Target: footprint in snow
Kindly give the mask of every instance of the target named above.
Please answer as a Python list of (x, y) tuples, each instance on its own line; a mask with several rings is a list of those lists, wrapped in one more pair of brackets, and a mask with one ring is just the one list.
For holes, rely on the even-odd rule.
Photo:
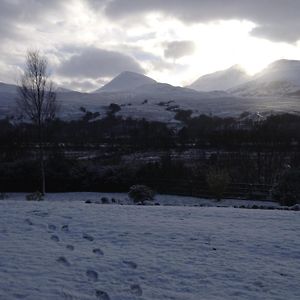
[(69, 251), (73, 251), (74, 250), (74, 246), (72, 245), (66, 245), (66, 249), (71, 250)]
[(51, 235), (50, 239), (56, 242), (59, 242), (60, 240), (58, 236), (56, 235)]
[(86, 276), (87, 276), (89, 280), (96, 282), (98, 279), (98, 273), (96, 271), (92, 270), (87, 270), (86, 272)]
[(96, 298), (99, 300), (110, 300), (110, 299), (109, 295), (105, 292), (100, 290), (96, 290)]
[(68, 266), (69, 268), (70, 264), (69, 262), (66, 258), (62, 256), (60, 257), (56, 260), (56, 261), (61, 264), (65, 266)]
[(25, 218), (25, 223), (29, 225), (33, 225), (33, 223), (28, 217), (26, 220)]
[(64, 225), (61, 227), (61, 231), (65, 232), (69, 232), (69, 226), (68, 225)]
[(134, 262), (130, 261), (123, 260), (123, 263), (133, 269), (136, 269), (138, 265)]
[(83, 238), (89, 241), (93, 241), (94, 240), (94, 236), (93, 238), (92, 236), (87, 234), (83, 234)]
[(56, 226), (52, 224), (48, 224), (48, 228), (50, 231), (54, 231), (58, 228)]
[(102, 255), (100, 256), (104, 255), (103, 251), (99, 248), (95, 248), (94, 250), (93, 248), (93, 253), (97, 255)]
[(136, 296), (142, 296), (143, 292), (142, 289), (139, 284), (134, 284), (130, 286), (131, 293)]

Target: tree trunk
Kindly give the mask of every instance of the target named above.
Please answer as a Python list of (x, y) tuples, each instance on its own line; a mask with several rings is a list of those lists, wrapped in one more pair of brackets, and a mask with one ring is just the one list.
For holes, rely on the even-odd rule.
[(43, 147), (41, 144), (40, 153), (40, 160), (41, 176), (41, 192), (44, 196), (46, 192), (46, 184), (45, 173), (44, 156)]
[(45, 171), (44, 156), (43, 141), (42, 124), (40, 123), (38, 124), (39, 138), (39, 158), (41, 177), (41, 192), (44, 196), (46, 192), (46, 184)]

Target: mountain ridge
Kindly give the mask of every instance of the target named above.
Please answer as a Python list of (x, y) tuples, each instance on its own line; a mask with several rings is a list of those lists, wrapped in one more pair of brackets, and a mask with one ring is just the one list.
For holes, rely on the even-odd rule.
[(273, 62), (260, 72), (251, 78), (252, 80), (237, 86), (229, 90), (230, 93), (241, 96), (246, 97), (273, 96), (280, 96), (290, 94), (300, 90), (300, 61), (296, 60), (290, 60), (282, 59)]
[(194, 89), (198, 91), (206, 91), (227, 90), (237, 85), (237, 84), (241, 84), (247, 81), (251, 78), (243, 69), (243, 68), (238, 65), (235, 65), (227, 69), (223, 70), (204, 75), (200, 77), (190, 85), (187, 87)]

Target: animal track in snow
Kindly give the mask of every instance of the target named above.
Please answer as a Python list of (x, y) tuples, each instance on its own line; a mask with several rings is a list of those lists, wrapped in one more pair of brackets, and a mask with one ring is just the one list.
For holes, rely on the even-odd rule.
[(74, 250), (74, 246), (72, 245), (66, 245), (66, 249), (71, 250), (69, 251), (73, 251)]
[(86, 272), (86, 276), (87, 276), (89, 280), (96, 282), (98, 279), (98, 273), (96, 271), (89, 269), (91, 270), (87, 270)]
[(69, 261), (64, 257), (62, 256), (58, 258), (57, 261), (59, 263), (65, 266), (70, 266), (70, 265)]
[(84, 232), (83, 237), (83, 238), (89, 241), (93, 241), (94, 239), (94, 237), (90, 236), (92, 235), (86, 234)]
[(28, 218), (26, 220), (25, 218), (25, 223), (29, 225), (34, 225), (32, 221)]
[(131, 293), (137, 296), (142, 296), (143, 292), (142, 289), (139, 284), (132, 284), (130, 287)]
[(59, 242), (60, 240), (58, 236), (56, 235), (51, 235), (50, 239), (56, 242)]
[(54, 231), (58, 228), (56, 226), (52, 224), (48, 224), (48, 229), (52, 231)]
[(123, 263), (130, 267), (130, 268), (135, 269), (136, 269), (138, 265), (134, 262), (130, 261), (123, 260)]
[(109, 295), (105, 292), (100, 290), (96, 290), (96, 296), (98, 300), (110, 300), (110, 299)]
[(93, 253), (99, 255), (104, 255), (103, 251), (99, 248), (95, 248), (94, 250), (93, 248)]
[(63, 225), (61, 228), (62, 231), (65, 232), (69, 232), (69, 226), (67, 225)]

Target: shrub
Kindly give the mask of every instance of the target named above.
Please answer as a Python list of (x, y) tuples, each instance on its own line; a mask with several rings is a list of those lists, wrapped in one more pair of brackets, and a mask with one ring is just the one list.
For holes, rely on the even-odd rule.
[(292, 206), (298, 203), (300, 203), (300, 170), (296, 169), (293, 170), (290, 170), (285, 172), (281, 177), (278, 182), (273, 188), (272, 193), (273, 198), (278, 201), (281, 205), (288, 206)]
[(109, 204), (109, 199), (106, 197), (102, 197), (101, 200), (102, 204)]
[(145, 201), (153, 201), (154, 199), (155, 193), (152, 189), (147, 186), (143, 185), (133, 185), (132, 187), (131, 185), (129, 192), (128, 191), (128, 195), (134, 202), (135, 203), (140, 203), (144, 204)]
[(111, 103), (108, 107), (108, 115), (113, 115), (121, 110), (121, 106), (117, 104), (113, 103)]
[(43, 199), (43, 194), (41, 192), (37, 191), (31, 194), (26, 195), (26, 200), (29, 201), (42, 201)]
[(230, 178), (227, 172), (223, 170), (215, 169), (211, 169), (208, 173), (206, 177), (207, 183), (210, 191), (215, 198), (219, 201), (221, 200), (229, 184), (230, 180)]

